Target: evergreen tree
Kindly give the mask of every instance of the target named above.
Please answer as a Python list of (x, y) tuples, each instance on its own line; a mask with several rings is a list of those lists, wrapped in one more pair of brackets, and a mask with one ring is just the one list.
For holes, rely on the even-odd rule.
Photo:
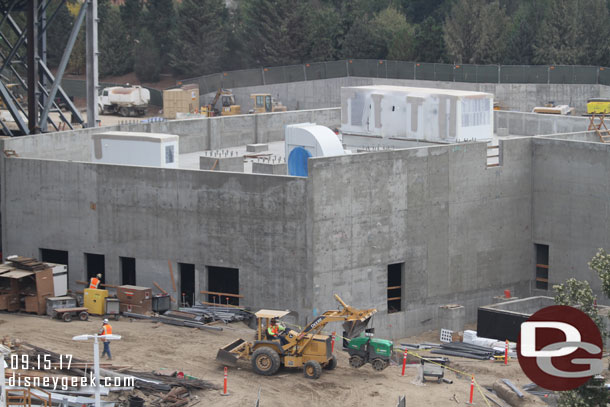
[(176, 73), (191, 76), (207, 74), (218, 72), (221, 68), (220, 64), (225, 51), (227, 38), (227, 29), (226, 25), (227, 13), (223, 0), (183, 0), (178, 9), (176, 25), (172, 35), (174, 46), (173, 50), (169, 53), (170, 65)]
[(148, 28), (148, 32), (152, 34), (154, 41), (158, 48), (160, 56), (160, 64), (164, 67), (169, 65), (169, 54), (172, 48), (172, 40), (169, 34), (174, 28), (176, 19), (173, 0), (147, 0), (147, 10), (146, 19)]
[(452, 58), (454, 63), (475, 63), (484, 64), (497, 63), (501, 60), (505, 43), (504, 35), (508, 21), (507, 16), (497, 0), (489, 2), (485, 0), (458, 0), (453, 6), (449, 15), (445, 21), (444, 32), (445, 43), (449, 54)]
[(576, 64), (582, 60), (582, 49), (579, 41), (581, 34), (581, 30), (579, 18), (579, 2), (572, 0), (553, 0), (550, 4), (546, 11), (545, 17), (538, 31), (533, 45), (534, 51), (533, 62), (536, 64)]
[(307, 60), (312, 62), (321, 61), (331, 61), (341, 59), (339, 54), (342, 38), (343, 38), (342, 25), (337, 23), (342, 19), (334, 7), (328, 5), (315, 8), (314, 7), (308, 15), (308, 23), (307, 42), (309, 47)]
[(57, 10), (57, 14), (52, 22), (48, 27), (47, 32), (47, 65), (50, 67), (57, 67), (61, 59), (64, 49), (66, 45), (74, 23), (74, 19), (65, 4), (61, 6), (58, 11), (56, 4), (51, 4), (47, 11), (47, 16), (50, 16)]
[(160, 58), (160, 51), (150, 31), (144, 26), (140, 31), (135, 48), (135, 53), (134, 70), (137, 77), (141, 82), (157, 82), (159, 79), (160, 70), (161, 66), (159, 62)]
[(251, 57), (251, 63), (256, 65), (271, 66), (293, 64), (305, 62), (306, 51), (308, 47), (306, 42), (307, 36), (305, 23), (307, 3), (299, 0), (244, 0), (242, 4), (243, 10), (244, 35), (243, 40), (246, 45)]
[(98, 15), (99, 21), (98, 25), (99, 57), (99, 70), (100, 76), (121, 75), (132, 71), (133, 67), (133, 39), (130, 40), (121, 21), (119, 10), (110, 4), (110, 0), (98, 0)]
[(414, 36), (414, 29), (407, 21), (405, 16), (398, 10), (393, 7), (389, 7), (380, 12), (373, 18), (371, 28), (375, 33), (375, 35), (385, 40), (386, 43), (387, 53), (383, 58), (394, 60), (411, 60), (415, 57)]
[(580, 29), (578, 42), (581, 48), (581, 57), (578, 63), (585, 65), (597, 65), (608, 66), (610, 63), (610, 43), (608, 40), (610, 33), (610, 28), (607, 23), (610, 18), (608, 10), (608, 3), (604, 0), (588, 0), (585, 2), (581, 1), (579, 9), (579, 25)]
[(359, 18), (354, 21), (345, 36), (342, 48), (342, 53), (344, 58), (377, 59), (381, 59), (385, 58), (388, 52), (388, 45), (385, 38), (381, 36), (381, 32), (371, 25), (373, 19)]
[(544, 18), (545, 10), (548, 6), (548, 0), (526, 0), (521, 3), (513, 15), (507, 32), (505, 53), (502, 62), (508, 64), (531, 64), (534, 58), (534, 49), (532, 39), (536, 37), (539, 28)]
[(144, 13), (142, 0), (124, 0), (123, 4), (119, 7), (121, 20), (131, 41), (135, 39), (140, 31)]
[(415, 59), (418, 61), (435, 63), (446, 62), (447, 60), (445, 45), (443, 34), (443, 27), (441, 23), (433, 17), (429, 16), (422, 21), (415, 29), (414, 37)]

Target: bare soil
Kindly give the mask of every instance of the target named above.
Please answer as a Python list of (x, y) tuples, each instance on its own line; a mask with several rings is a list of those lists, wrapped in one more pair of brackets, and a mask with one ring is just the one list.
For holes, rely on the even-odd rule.
[[(508, 378), (519, 387), (530, 382), (515, 360), (507, 366), (491, 361), (480, 361), (450, 356), (450, 367), (465, 373), (460, 375), (447, 370), (444, 377), (453, 380), (453, 384), (430, 382), (421, 385), (413, 384), (417, 374), (416, 364), (408, 366), (405, 377), (401, 377), (401, 366), (393, 364), (381, 372), (377, 372), (368, 364), (357, 370), (349, 366), (347, 353), (341, 351), (339, 340), (335, 349), (339, 367), (332, 371), (324, 371), (318, 380), (305, 379), (300, 369), (282, 368), (275, 376), (267, 377), (254, 374), (248, 361), (240, 361), (238, 368), (229, 368), (229, 397), (224, 397), (214, 390), (198, 392), (199, 405), (246, 406), (253, 406), (260, 388), (261, 406), (391, 406), (395, 406), (399, 396), (406, 395), (408, 406), (443, 406), (462, 405), (468, 400), (471, 374), (482, 387), (490, 387), (497, 379)], [(161, 369), (177, 370), (222, 386), (224, 368), (215, 359), (218, 348), (238, 338), (251, 339), (255, 332), (242, 323), (223, 325), (223, 332), (206, 331), (126, 318), (111, 322), (114, 333), (122, 336), (122, 340), (111, 343), (114, 365), (130, 365), (137, 371), (151, 371)], [(75, 321), (67, 323), (44, 316), (0, 312), (0, 337), (14, 338), (55, 352), (92, 360), (92, 342), (73, 342), (71, 336), (97, 332), (101, 325), (101, 318), (92, 317), (87, 322)], [(409, 343), (438, 342), (438, 331), (396, 341)], [(546, 405), (541, 400), (528, 395), (522, 406)], [(480, 406), (487, 405), (479, 393), (475, 391), (474, 404)]]

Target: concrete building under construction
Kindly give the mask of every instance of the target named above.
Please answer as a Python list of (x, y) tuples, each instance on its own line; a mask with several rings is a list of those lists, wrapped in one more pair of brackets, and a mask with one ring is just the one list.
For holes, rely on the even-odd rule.
[[(256, 308), (290, 309), (300, 324), (334, 305), (333, 292), (353, 306), (379, 309), (373, 323), (379, 335), (397, 338), (438, 327), (439, 306), (452, 303), (464, 305), (468, 320), (473, 320), (478, 306), (485, 305), (507, 288), (518, 296), (549, 293), (553, 285), (572, 277), (589, 280), (598, 292), (600, 288), (586, 264), (598, 247), (609, 246), (610, 150), (595, 132), (586, 131), (589, 119), (491, 110), (488, 96), (481, 93), (464, 113), (448, 102), (436, 111), (443, 115), (441, 130), (459, 136), (458, 127), (471, 120), (495, 133), (493, 141), (477, 136), (428, 138), (379, 134), (343, 134), (347, 154), (306, 158), (307, 176), (282, 175), (273, 169), (286, 161), (283, 146), (286, 125), (309, 122), (333, 128), (354, 128), (355, 102), (335, 108), (133, 124), (36, 135), (1, 140), (2, 247), (4, 255), (17, 254), (68, 265), (70, 286), (102, 271), (107, 284), (159, 285), (175, 296), (217, 301), (201, 290), (242, 295), (222, 300)], [(177, 168), (94, 162), (92, 155), (93, 134), (118, 131), (178, 135)], [(381, 105), (384, 112), (396, 107), (411, 118), (417, 117), (411, 101), (404, 104)], [(235, 170), (221, 167), (233, 157), (242, 165)], [(423, 115), (419, 123), (430, 122)]]

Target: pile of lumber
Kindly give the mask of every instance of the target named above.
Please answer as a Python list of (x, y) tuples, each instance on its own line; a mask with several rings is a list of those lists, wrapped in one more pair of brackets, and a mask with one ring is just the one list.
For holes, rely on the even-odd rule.
[(24, 257), (20, 256), (9, 256), (7, 259), (13, 266), (19, 269), (30, 271), (35, 271), (44, 270), (50, 267), (49, 266), (33, 258)]
[(187, 313), (169, 310), (165, 312), (164, 315), (150, 315), (127, 312), (123, 312), (123, 316), (132, 318), (149, 320), (153, 322), (160, 322), (166, 324), (200, 329), (205, 330), (222, 331), (222, 327), (212, 325), (211, 323), (207, 323), (204, 319), (196, 315), (192, 315), (186, 316)]
[[(100, 376), (114, 378), (112, 383), (134, 384), (130, 386), (103, 388), (102, 396), (107, 395), (111, 392), (120, 392), (119, 399), (134, 395), (146, 398), (152, 404), (161, 405), (165, 407), (179, 407), (187, 405), (198, 399), (194, 392), (221, 388), (208, 381), (193, 377), (174, 371), (162, 374), (150, 372), (133, 371), (131, 366), (119, 366), (108, 363), (100, 363)], [(20, 361), (23, 354), (28, 356), (29, 361), (46, 360), (50, 358), (52, 375), (63, 377), (89, 377), (94, 368), (93, 362), (72, 357), (69, 369), (66, 356), (28, 343), (12, 341), (5, 338), (0, 342), (10, 349), (12, 354), (18, 355)], [(63, 400), (67, 397), (69, 401), (68, 405), (72, 407), (90, 405), (94, 403), (93, 395), (94, 387), (70, 387), (66, 390), (40, 388), (35, 391), (46, 390), (53, 400)], [(7, 377), (15, 374), (21, 377), (43, 377), (49, 374), (49, 370), (22, 370), (14, 371), (7, 368), (6, 373)], [(103, 402), (104, 406), (114, 406), (113, 402)], [(116, 380), (131, 377), (135, 380)], [(37, 368), (36, 363), (31, 363), (31, 368)]]

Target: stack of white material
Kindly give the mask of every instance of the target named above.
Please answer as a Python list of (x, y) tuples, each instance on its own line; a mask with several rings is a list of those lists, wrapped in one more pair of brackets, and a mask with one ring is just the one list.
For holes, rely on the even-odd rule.
[[(488, 338), (478, 337), (476, 331), (468, 330), (464, 331), (463, 341), (466, 343), (492, 348), (497, 351), (505, 351), (505, 342), (494, 339)], [(516, 343), (513, 342), (509, 342), (509, 355), (516, 352)]]

